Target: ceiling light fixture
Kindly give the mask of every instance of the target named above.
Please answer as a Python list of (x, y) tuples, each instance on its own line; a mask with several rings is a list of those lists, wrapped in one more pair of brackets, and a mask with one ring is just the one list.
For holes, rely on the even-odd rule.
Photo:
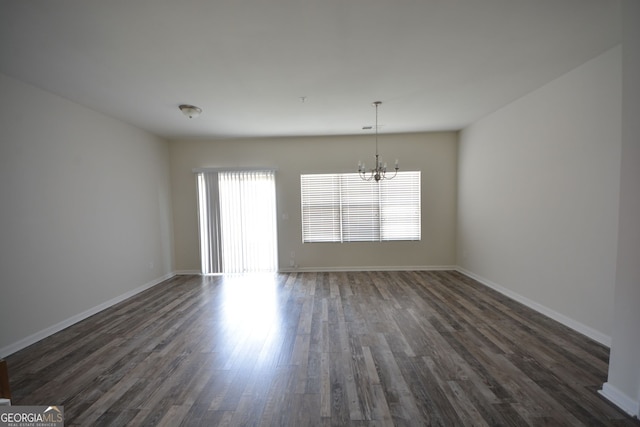
[(179, 106), (179, 108), (186, 117), (191, 118), (197, 118), (200, 114), (202, 111), (202, 109), (198, 107), (191, 105), (185, 104), (183, 104)]
[[(379, 157), (378, 148), (378, 107), (383, 103), (380, 101), (376, 101), (371, 104), (376, 108), (375, 135), (375, 141), (376, 145), (375, 156), (375, 167), (367, 172), (365, 164), (359, 161), (358, 164), (358, 173), (362, 180), (369, 181), (374, 180), (378, 182), (385, 179), (392, 179), (397, 175), (399, 168), (398, 159), (395, 160), (395, 172), (393, 176), (389, 177), (386, 176), (387, 170), (387, 164), (382, 162)], [(371, 127), (363, 127), (363, 129), (369, 128)]]

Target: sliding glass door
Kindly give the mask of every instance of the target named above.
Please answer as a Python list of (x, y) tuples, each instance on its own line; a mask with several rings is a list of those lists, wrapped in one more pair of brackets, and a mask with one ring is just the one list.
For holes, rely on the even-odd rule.
[(277, 270), (277, 246), (275, 184), (275, 172), (271, 170), (248, 170), (246, 171), (215, 171), (197, 172), (199, 215), (201, 266), (203, 274), (258, 272), (271, 272)]

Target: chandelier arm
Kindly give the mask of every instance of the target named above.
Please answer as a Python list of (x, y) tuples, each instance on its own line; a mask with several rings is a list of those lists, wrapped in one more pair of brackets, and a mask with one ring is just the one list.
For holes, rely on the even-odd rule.
[(369, 173), (371, 174), (367, 177), (367, 172), (365, 171), (361, 171), (359, 174), (361, 179), (365, 181), (371, 181), (373, 178), (374, 177), (373, 170)]
[(385, 173), (385, 179), (389, 179), (388, 180), (395, 178), (398, 172), (398, 168), (395, 168), (395, 171), (394, 175), (388, 178), (386, 176), (386, 170)]

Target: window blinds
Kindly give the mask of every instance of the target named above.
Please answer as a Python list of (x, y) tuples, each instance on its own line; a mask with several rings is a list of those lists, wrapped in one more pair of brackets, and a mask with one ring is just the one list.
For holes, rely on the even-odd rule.
[(420, 240), (421, 236), (420, 171), (399, 172), (394, 179), (377, 182), (363, 181), (358, 174), (301, 174), (302, 232), (304, 242), (345, 242), (368, 241)]
[(257, 272), (275, 271), (277, 267), (276, 200), (275, 193), (275, 172), (271, 170), (249, 170), (245, 171), (218, 171), (204, 172), (196, 171), (197, 175), (201, 264), (203, 274)]

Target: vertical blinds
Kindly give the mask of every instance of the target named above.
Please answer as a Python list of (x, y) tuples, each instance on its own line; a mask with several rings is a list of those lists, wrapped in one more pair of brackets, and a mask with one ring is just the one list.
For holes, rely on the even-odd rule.
[(394, 179), (375, 182), (362, 180), (357, 173), (343, 174), (301, 174), (302, 229), (303, 242), (345, 242), (368, 241), (421, 240), (420, 171), (398, 172)]
[(274, 170), (258, 171), (218, 171), (197, 173), (201, 264), (203, 274), (257, 272), (276, 271), (277, 264), (275, 174)]
[(210, 274), (222, 272), (222, 259), (220, 225), (220, 218), (218, 182), (218, 173), (197, 173), (197, 179), (198, 201), (198, 213), (200, 244), (201, 268), (203, 274)]
[(229, 172), (219, 172), (219, 201), (221, 216), (222, 252), (223, 272), (228, 273), (253, 272), (271, 272), (277, 270), (276, 214), (275, 177), (274, 171), (231, 171)]

